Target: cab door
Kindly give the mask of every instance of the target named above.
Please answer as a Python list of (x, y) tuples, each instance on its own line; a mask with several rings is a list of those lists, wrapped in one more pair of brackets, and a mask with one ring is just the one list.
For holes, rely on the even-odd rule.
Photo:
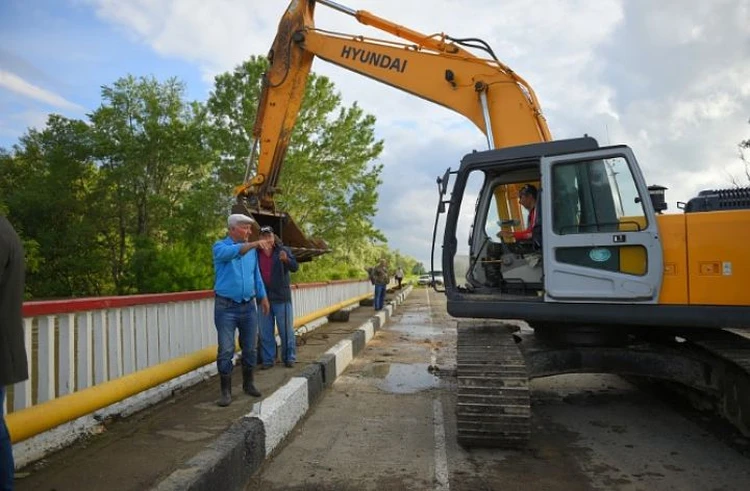
[(541, 198), (541, 217), (545, 302), (598, 302), (657, 303), (663, 275), (663, 257), (655, 214), (645, 182), (632, 152), (628, 147), (618, 146), (561, 156), (542, 157), (541, 162), (542, 185)]

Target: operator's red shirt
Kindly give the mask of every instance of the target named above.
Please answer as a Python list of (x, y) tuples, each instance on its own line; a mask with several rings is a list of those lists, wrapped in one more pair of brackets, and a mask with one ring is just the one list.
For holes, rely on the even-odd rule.
[(528, 221), (528, 227), (524, 230), (518, 231), (514, 231), (513, 234), (515, 240), (531, 240), (533, 228), (535, 224), (536, 220), (536, 207), (529, 210)]

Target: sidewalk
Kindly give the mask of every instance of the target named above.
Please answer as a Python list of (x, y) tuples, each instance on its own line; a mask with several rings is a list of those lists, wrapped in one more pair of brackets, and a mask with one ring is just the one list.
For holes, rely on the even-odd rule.
[[(295, 368), (287, 368), (278, 364), (271, 370), (256, 370), (256, 385), (264, 396), (260, 399), (242, 394), (240, 369), (233, 370), (233, 403), (227, 408), (218, 408), (219, 384), (216, 376), (178, 393), (158, 404), (122, 420), (107, 422), (100, 434), (82, 439), (76, 444), (17, 471), (16, 490), (83, 490), (105, 489), (112, 491), (141, 490), (156, 487), (160, 489), (208, 489), (244, 486), (245, 481), (305, 413), (323, 389), (332, 382), (384, 322), (410, 291), (408, 286), (387, 296), (388, 307), (376, 315), (371, 307), (361, 307), (351, 312), (348, 322), (331, 322), (303, 335)], [(228, 474), (220, 469), (235, 459), (234, 453), (242, 462)], [(221, 483), (214, 482), (214, 475), (224, 478)]]

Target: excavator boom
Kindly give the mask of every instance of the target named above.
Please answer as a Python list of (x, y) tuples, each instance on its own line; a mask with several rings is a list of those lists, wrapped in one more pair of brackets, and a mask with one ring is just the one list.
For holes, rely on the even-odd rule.
[[(330, 1), (294, 0), (283, 15), (269, 55), (270, 67), (263, 79), (263, 85), (253, 132), (254, 148), (258, 147), (256, 174), (236, 189), (237, 201), (233, 211), (251, 214), (259, 224), (270, 224), (282, 231), (282, 239), (306, 260), (326, 252), (327, 248), (323, 242), (307, 239), (299, 228), (287, 214), (276, 209), (274, 197), (294, 126), (303, 101), (306, 83), (313, 61), (317, 57), (458, 112), (473, 122), (487, 137), (489, 148), (498, 148), (552, 140), (550, 133), (533, 90), (524, 80), (495, 58), (491, 50), (485, 46), (490, 58), (478, 57), (444, 34), (426, 35), (396, 24), (365, 11), (356, 11)], [(315, 3), (330, 7), (354, 17), (360, 22), (403, 39), (407, 43), (375, 39), (320, 30), (314, 24)]]

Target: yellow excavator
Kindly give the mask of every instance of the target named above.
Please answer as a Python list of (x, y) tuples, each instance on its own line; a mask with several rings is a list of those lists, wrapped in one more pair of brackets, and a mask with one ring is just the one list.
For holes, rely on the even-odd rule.
[[(285, 239), (311, 258), (326, 251), (325, 244), (308, 241), (285, 213), (276, 210), (273, 197), (313, 60), (317, 57), (458, 112), (473, 122), (486, 136), (489, 150), (467, 152), (456, 171), (449, 169), (438, 178), (439, 199), (433, 238), (433, 252), (440, 217), (444, 216), (442, 264), (448, 312), (458, 319), (456, 418), (459, 442), (465, 446), (516, 446), (525, 444), (530, 434), (529, 379), (567, 373), (610, 373), (654, 379), (700, 396), (745, 434), (750, 434), (750, 202), (750, 188), (705, 191), (681, 206), (683, 213), (665, 214), (664, 186), (647, 186), (632, 150), (623, 145), (601, 147), (591, 136), (553, 141), (532, 87), (497, 58), (487, 43), (477, 38), (458, 39), (445, 34), (425, 35), (367, 12), (354, 10), (329, 0), (292, 0), (284, 13), (271, 49), (254, 131), (258, 161), (256, 174), (238, 187), (236, 210), (252, 214), (260, 223), (279, 222), (292, 230)], [(403, 40), (396, 42), (316, 29), (313, 11), (318, 3)], [(461, 225), (462, 209), (473, 211), (473, 222)], [(521, 328), (506, 319), (524, 320), (530, 328)], [(459, 242), (469, 246), (460, 254)]]

